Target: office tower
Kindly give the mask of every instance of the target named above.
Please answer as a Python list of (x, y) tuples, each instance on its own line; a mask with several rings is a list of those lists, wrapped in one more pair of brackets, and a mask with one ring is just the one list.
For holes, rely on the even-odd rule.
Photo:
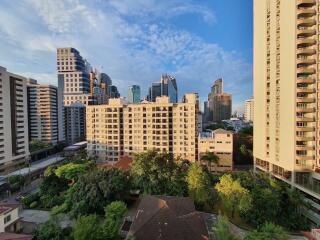
[(140, 92), (140, 86), (136, 85), (131, 85), (133, 86), (129, 86), (128, 91), (127, 101), (130, 103), (139, 103), (141, 101)]
[(244, 120), (248, 122), (253, 122), (254, 114), (254, 102), (253, 98), (245, 101), (244, 112)]
[(38, 84), (36, 80), (32, 79), (28, 79), (27, 83), (28, 105), (29, 136), (29, 141), (35, 140), (39, 140), (43, 142), (53, 144), (57, 144), (58, 140), (58, 116), (57, 93), (57, 87), (51, 85), (43, 84)]
[(90, 154), (98, 156), (99, 160), (104, 161), (117, 161), (122, 156), (131, 156), (136, 153), (154, 149), (160, 152), (166, 152), (171, 153), (178, 157), (191, 161), (196, 161), (198, 158), (198, 123), (199, 103), (197, 94), (186, 94), (181, 103), (171, 103), (168, 96), (157, 97), (156, 102), (147, 102), (132, 104), (126, 104), (122, 98), (114, 99), (109, 99), (109, 105), (87, 106), (87, 149)]
[(227, 93), (224, 93), (223, 88), (223, 81), (221, 78), (216, 80), (211, 88), (211, 91), (208, 96), (208, 101), (206, 102), (205, 103), (204, 107), (205, 113), (204, 113), (206, 117), (205, 120), (207, 122), (220, 122), (223, 120), (229, 119), (231, 117), (232, 105), (232, 95)]
[(29, 157), (28, 134), (28, 124), (27, 101), (27, 79), (21, 76), (8, 72), (5, 67), (0, 67), (0, 172), (4, 173), (12, 171), (23, 165), (27, 162)]
[(84, 104), (80, 103), (74, 103), (68, 106), (65, 106), (64, 115), (65, 124), (64, 122), (65, 132), (65, 140), (67, 144), (72, 144), (77, 142), (84, 141), (86, 138), (86, 107)]
[[(255, 106), (254, 113), (254, 149), (253, 149), (255, 168), (269, 173), (273, 176), (301, 190), (312, 205), (319, 213), (320, 191), (320, 137), (319, 102), (318, 87), (319, 78), (318, 53), (319, 45), (317, 32), (319, 28), (319, 1), (313, 0), (254, 0), (254, 102)], [(320, 215), (312, 212), (305, 212), (306, 216), (313, 222), (320, 224)]]
[(219, 157), (219, 162), (217, 166), (211, 163), (211, 170), (210, 168), (210, 164), (204, 161), (200, 161), (204, 164), (206, 164), (211, 171), (220, 171), (218, 172), (233, 171), (233, 133), (229, 131), (222, 129), (218, 129), (211, 132), (206, 132), (200, 133), (199, 138), (199, 161), (202, 157), (209, 152), (212, 152)]
[(175, 103), (179, 102), (178, 101), (178, 92), (176, 80), (175, 78), (169, 75), (165, 74), (164, 73), (161, 77), (160, 82), (152, 83), (152, 85), (149, 89), (149, 93), (147, 97), (148, 101), (155, 102), (157, 97), (164, 96), (168, 96), (170, 100), (170, 102)]
[(117, 87), (113, 85), (109, 85), (108, 88), (108, 96), (109, 100), (111, 98), (118, 98), (120, 97), (120, 93), (118, 91)]

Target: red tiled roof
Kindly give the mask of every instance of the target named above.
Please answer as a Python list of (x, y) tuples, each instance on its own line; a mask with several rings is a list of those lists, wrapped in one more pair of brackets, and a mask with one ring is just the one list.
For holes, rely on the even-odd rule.
[(0, 233), (0, 240), (32, 240), (33, 236), (31, 235), (20, 234), (10, 233)]
[(20, 204), (12, 204), (4, 203), (0, 203), (0, 214), (4, 213), (5, 212), (10, 211), (20, 206), (18, 205)]
[(123, 170), (129, 170), (131, 168), (132, 160), (133, 162), (132, 158), (131, 158), (127, 156), (124, 156), (120, 158), (120, 160), (113, 164), (101, 164), (98, 166), (105, 168), (112, 168), (112, 167)]
[(194, 203), (190, 198), (180, 197), (158, 196), (146, 196), (141, 200), (129, 232), (129, 235), (133, 236), (137, 240), (147, 240), (152, 239), (165, 240), (169, 239), (180, 240), (208, 240), (209, 238), (204, 219), (200, 213), (195, 210)]

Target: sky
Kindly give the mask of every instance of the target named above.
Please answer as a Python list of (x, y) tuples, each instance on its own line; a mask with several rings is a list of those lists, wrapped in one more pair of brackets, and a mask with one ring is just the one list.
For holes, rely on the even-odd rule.
[(233, 94), (233, 110), (242, 111), (244, 101), (252, 96), (252, 0), (0, 0), (0, 65), (12, 72), (37, 79), (39, 83), (49, 83), (57, 86), (56, 57), (56, 47), (74, 47), (80, 51), (81, 55), (112, 78), (113, 84), (117, 86), (122, 96), (126, 96), (128, 86), (134, 84), (140, 85), (143, 96), (147, 94), (147, 90), (152, 82), (159, 81), (161, 74), (166, 73), (176, 77), (180, 99), (184, 93), (193, 92), (198, 92), (202, 102), (206, 99), (214, 80), (220, 77), (224, 77), (224, 91)]

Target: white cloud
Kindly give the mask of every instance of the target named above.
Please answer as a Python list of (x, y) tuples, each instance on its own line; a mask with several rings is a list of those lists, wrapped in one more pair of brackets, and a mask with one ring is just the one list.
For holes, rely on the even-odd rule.
[[(98, 1), (62, 0), (25, 0), (16, 5), (8, 0), (0, 10), (0, 49), (1, 55), (0, 64), (5, 64), (10, 71), (15, 71), (43, 82), (56, 84), (57, 80), (56, 76), (55, 53), (56, 47), (74, 46), (94, 65), (103, 66), (103, 70), (109, 74), (119, 88), (122, 94), (126, 94), (128, 84), (140, 84), (145, 94), (151, 82), (159, 79), (160, 74), (167, 71), (177, 77), (181, 97), (184, 92), (199, 92), (203, 100), (207, 94), (214, 79), (221, 76), (225, 78), (226, 90), (238, 93), (235, 97), (236, 101), (243, 100), (248, 90), (239, 93), (239, 85), (251, 89), (251, 66), (236, 53), (228, 52), (214, 43), (208, 43), (199, 37), (188, 31), (179, 29), (162, 21), (147, 21), (155, 18), (164, 19), (190, 13), (199, 15), (206, 21), (211, 23), (215, 20), (214, 14), (207, 8), (187, 1), (173, 0), (158, 1), (154, 0), (120, 0)], [(132, 15), (136, 21), (131, 20)]]

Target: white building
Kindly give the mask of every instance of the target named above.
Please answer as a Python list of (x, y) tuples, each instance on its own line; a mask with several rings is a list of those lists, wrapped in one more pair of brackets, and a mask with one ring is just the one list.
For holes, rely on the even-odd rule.
[(28, 109), (29, 131), (29, 140), (39, 140), (47, 143), (56, 144), (58, 141), (58, 116), (57, 93), (57, 87), (51, 85), (43, 84), (38, 84), (36, 80), (28, 79), (27, 90), (28, 88)]
[(253, 98), (245, 101), (244, 116), (244, 120), (249, 122), (253, 122), (254, 110), (254, 102)]
[(27, 79), (21, 76), (8, 72), (5, 68), (0, 66), (0, 173), (5, 172), (12, 171), (22, 165), (27, 161), (29, 155), (28, 138), (28, 126), (27, 99)]

